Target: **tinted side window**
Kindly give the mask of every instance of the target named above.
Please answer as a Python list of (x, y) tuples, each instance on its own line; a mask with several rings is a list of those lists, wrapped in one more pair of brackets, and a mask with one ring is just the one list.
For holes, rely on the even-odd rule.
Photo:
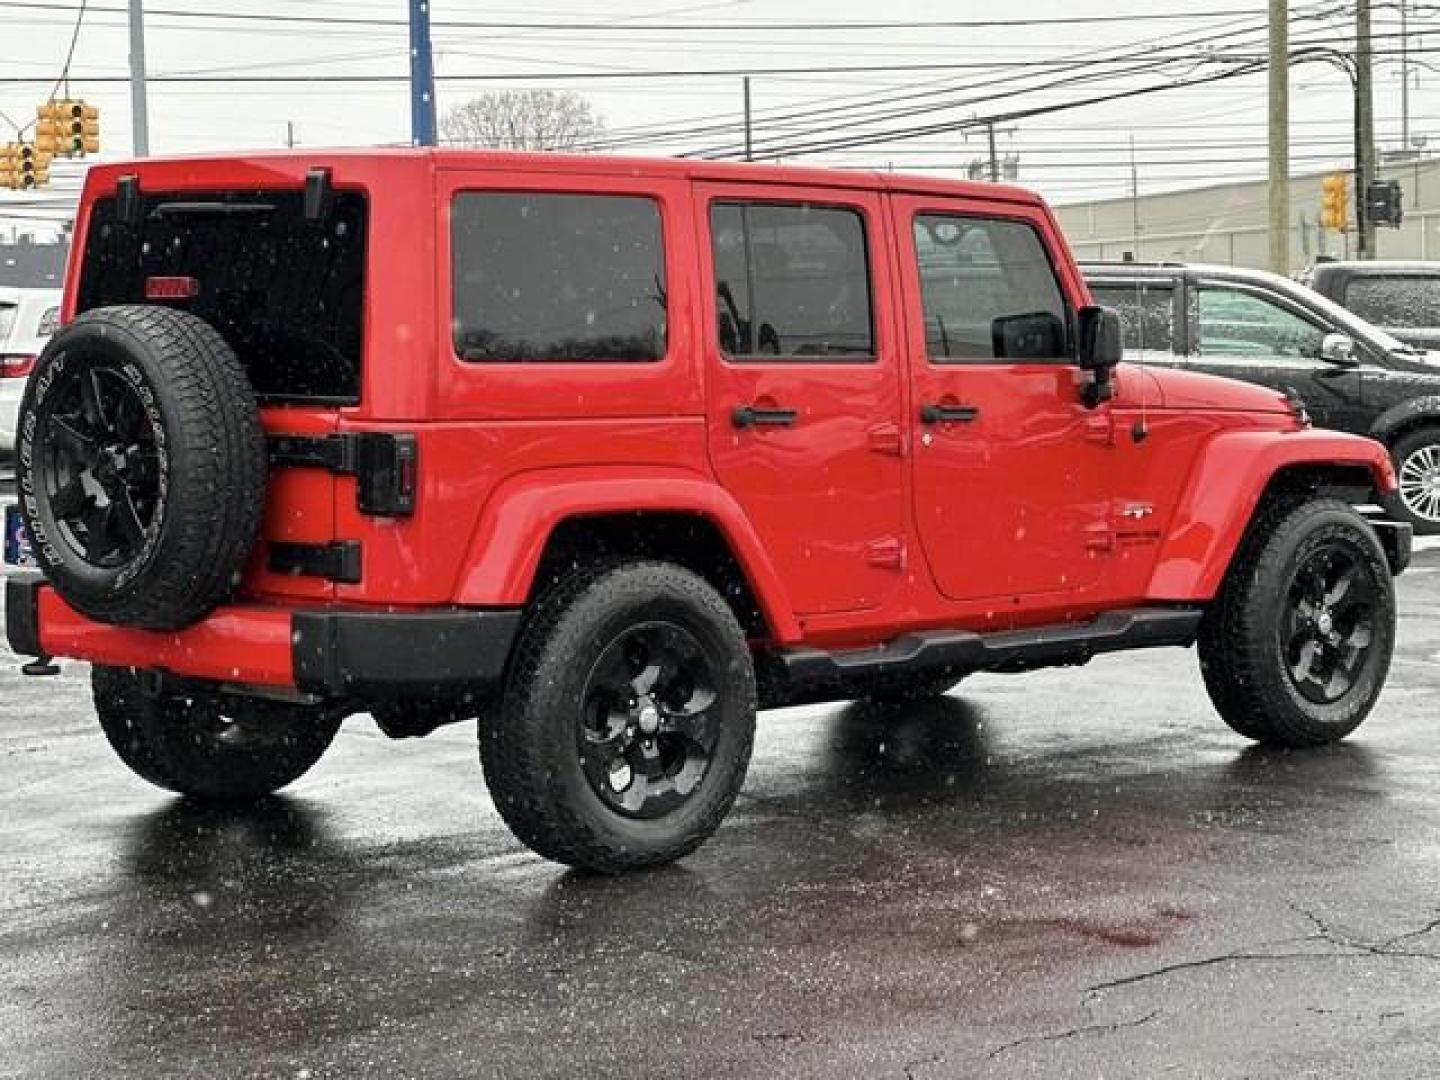
[(727, 357), (864, 358), (875, 354), (868, 262), (863, 217), (853, 210), (811, 205), (721, 202), (711, 208), (711, 227), (717, 298), (719, 344)]
[(1174, 289), (1168, 286), (1137, 285), (1092, 285), (1091, 290), (1096, 303), (1112, 308), (1120, 315), (1123, 329), (1124, 344), (1127, 349), (1173, 351), (1175, 346), (1174, 307)]
[(1218, 287), (1200, 288), (1198, 296), (1198, 350), (1202, 355), (1279, 356), (1318, 358), (1325, 333), (1323, 328), (1272, 302), (1242, 291)]
[(663, 358), (666, 340), (666, 289), (660, 213), (656, 201), (645, 197), (532, 193), (466, 193), (456, 196), (452, 217), (453, 281), (453, 339), (458, 356), (467, 361), (653, 361)]
[(1032, 227), (1022, 222), (953, 215), (917, 215), (914, 225), (928, 355), (938, 362), (988, 361), (998, 359), (1068, 359), (1066, 306), (1045, 247)]
[(1408, 328), (1426, 328), (1440, 326), (1440, 278), (1402, 277), (1366, 277), (1353, 279), (1346, 288), (1346, 306), (1363, 318), (1381, 326)]

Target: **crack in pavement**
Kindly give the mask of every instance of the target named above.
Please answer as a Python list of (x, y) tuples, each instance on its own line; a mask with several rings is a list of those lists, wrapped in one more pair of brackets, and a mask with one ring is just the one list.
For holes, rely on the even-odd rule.
[(1123, 1030), (1140, 1027), (1154, 1020), (1161, 1014), (1162, 1010), (1157, 1009), (1136, 1019), (1108, 1024), (1097, 1024), (1087, 1025), (1047, 1035), (1027, 1036), (1002, 1045), (988, 1055), (988, 1060), (993, 1060), (1002, 1054), (1027, 1044), (1055, 1042), (1090, 1034), (1110, 1034)]
[(934, 1054), (927, 1057), (906, 1062), (903, 1067), (904, 1077), (908, 1080), (916, 1080), (915, 1070), (927, 1066), (941, 1063), (944, 1055)]
[[(1238, 951), (1170, 964), (1092, 985), (1086, 990), (1087, 995), (1132, 985), (1174, 973), (1233, 963), (1258, 962), (1284, 962), (1302, 960), (1332, 961), (1338, 959), (1370, 956), (1383, 958), (1440, 961), (1440, 954), (1395, 948), (1399, 942), (1423, 936), (1440, 928), (1440, 918), (1434, 919), (1416, 930), (1394, 936), (1378, 943), (1348, 937), (1335, 930), (1316, 914), (1292, 902), (1292, 909), (1305, 918), (1315, 927), (1316, 932), (1303, 937), (1256, 945), (1252, 951)], [(1306, 941), (1327, 944), (1338, 952), (1267, 952), (1262, 950)]]

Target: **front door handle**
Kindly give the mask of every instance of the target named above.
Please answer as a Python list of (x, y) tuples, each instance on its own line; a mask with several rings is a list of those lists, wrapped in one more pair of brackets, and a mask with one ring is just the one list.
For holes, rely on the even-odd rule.
[(972, 422), (979, 416), (979, 410), (977, 406), (927, 403), (923, 405), (920, 411), (921, 421), (926, 424), (957, 422)]
[(736, 407), (732, 413), (732, 423), (737, 428), (743, 429), (761, 425), (776, 426), (790, 426), (796, 421), (797, 413), (795, 409), (760, 407), (750, 405)]

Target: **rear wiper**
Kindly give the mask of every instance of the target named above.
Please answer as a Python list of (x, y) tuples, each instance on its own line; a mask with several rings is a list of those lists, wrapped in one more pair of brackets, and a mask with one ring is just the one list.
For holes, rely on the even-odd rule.
[(158, 204), (151, 212), (150, 217), (160, 217), (172, 215), (219, 215), (242, 214), (266, 214), (274, 212), (276, 208), (274, 204), (264, 203), (231, 203), (216, 201), (177, 201)]

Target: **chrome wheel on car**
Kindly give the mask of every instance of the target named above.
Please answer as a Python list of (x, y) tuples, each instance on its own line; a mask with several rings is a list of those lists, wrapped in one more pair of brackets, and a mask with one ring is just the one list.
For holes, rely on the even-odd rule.
[(1421, 444), (1402, 459), (1398, 467), (1399, 496), (1406, 509), (1416, 517), (1440, 525), (1440, 443)]
[(1295, 689), (1308, 700), (1320, 704), (1335, 703), (1348, 693), (1367, 664), (1374, 637), (1374, 621), (1380, 596), (1371, 572), (1348, 547), (1328, 545), (1312, 553), (1297, 570), (1288, 591), (1284, 647), (1286, 664)]

